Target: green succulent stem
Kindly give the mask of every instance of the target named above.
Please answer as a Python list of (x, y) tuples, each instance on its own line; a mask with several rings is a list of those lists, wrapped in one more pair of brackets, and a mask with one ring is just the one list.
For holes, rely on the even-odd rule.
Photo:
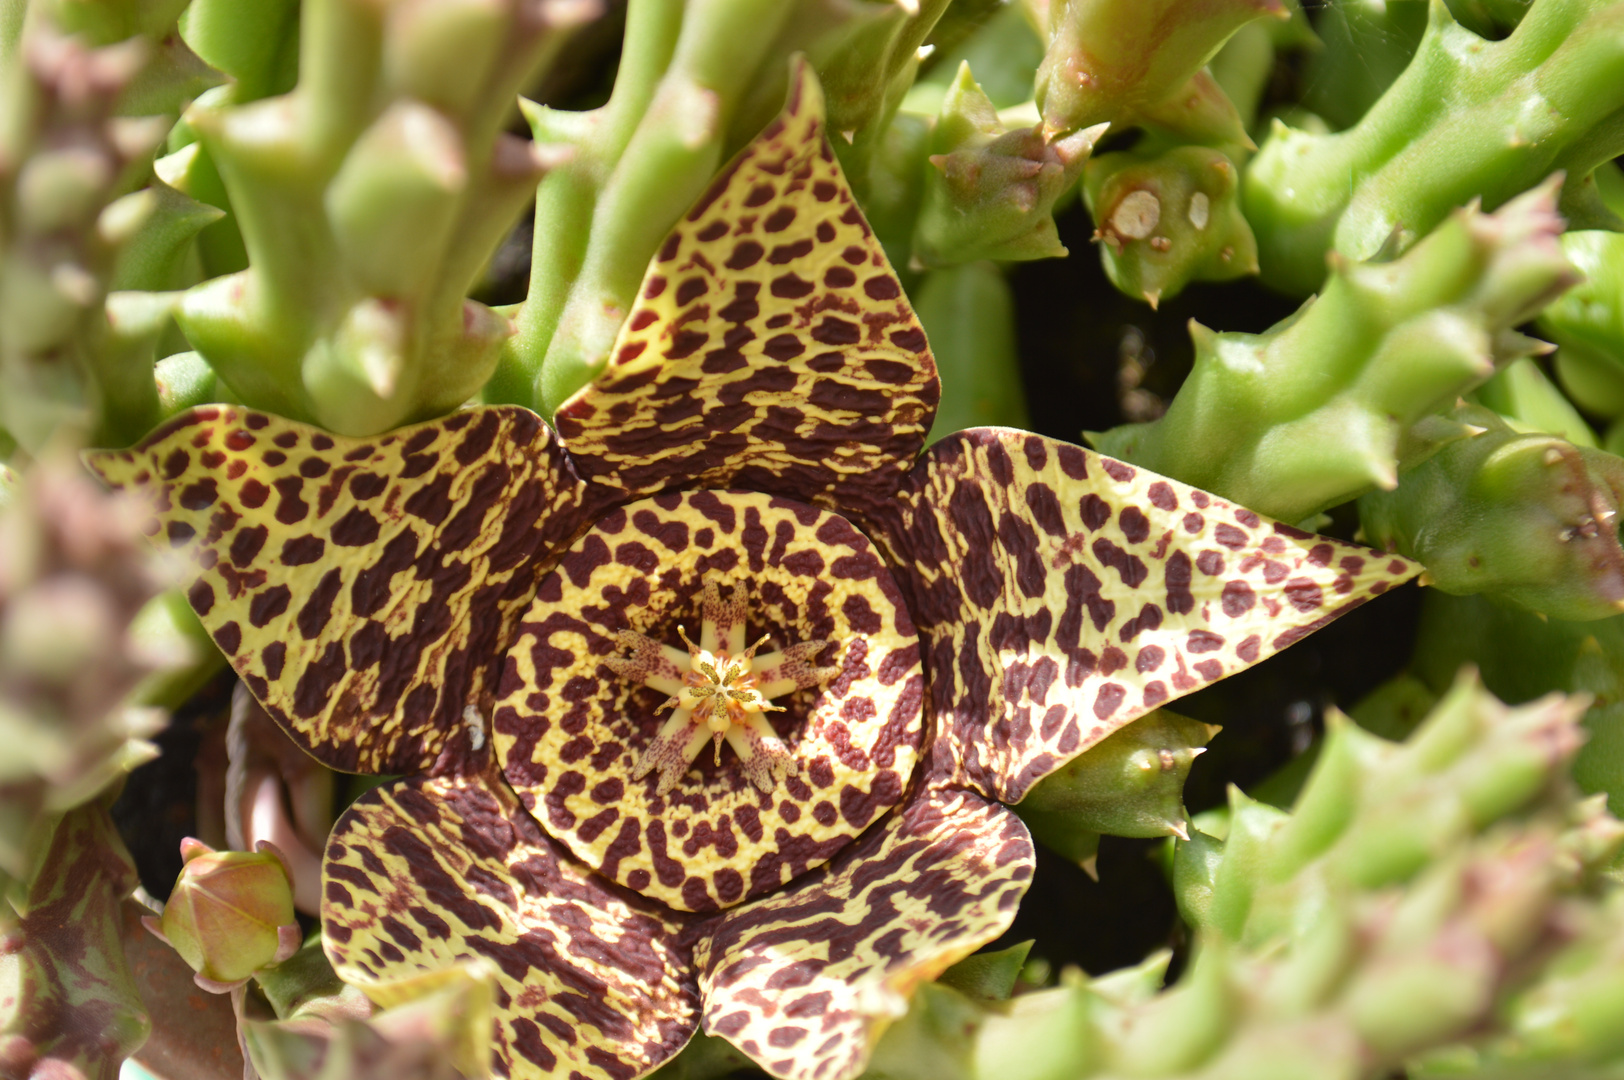
[(1559, 169), (1576, 182), (1624, 150), (1624, 9), (1605, 0), (1536, 0), (1516, 29), (1503, 41), (1487, 41), (1457, 24), (1443, 0), (1433, 0), (1426, 32), (1411, 63), (1353, 127), (1333, 135), (1293, 131), (1280, 123), (1248, 166), (1243, 207), (1258, 237), (1263, 279), (1280, 290), (1303, 296), (1317, 289), (1326, 276), (1325, 256), (1330, 250), (1352, 259), (1368, 259), (1386, 246), (1401, 250), (1429, 231), (1452, 210), (1477, 198), (1492, 209)]
[(549, 416), (600, 369), (660, 240), (709, 182), (725, 153), (729, 121), (789, 10), (776, 0), (703, 0), (684, 9), (660, 0), (635, 0), (628, 9), (626, 43), (614, 90), (606, 106), (587, 114), (568, 114), (530, 104), (525, 109), (537, 143), (570, 146), (574, 156), (538, 186), (529, 294), (514, 314), (515, 334), (504, 346), (486, 398), (528, 405)]
[(1555, 242), (1561, 222), (1554, 212), (1554, 188), (1549, 183), (1490, 214), (1459, 210), (1405, 255), (1391, 262), (1354, 264), (1338, 259), (1321, 295), (1264, 334), (1216, 333), (1194, 323), (1195, 367), (1161, 420), (1115, 428), (1094, 440), (1099, 449), (1289, 521), (1299, 521), (1373, 488), (1393, 488), (1402, 462), (1419, 456), (1421, 443), (1462, 435), (1458, 425), (1422, 420), (1493, 374), (1496, 368), (1542, 347), (1511, 330), (1572, 283), (1575, 275)]

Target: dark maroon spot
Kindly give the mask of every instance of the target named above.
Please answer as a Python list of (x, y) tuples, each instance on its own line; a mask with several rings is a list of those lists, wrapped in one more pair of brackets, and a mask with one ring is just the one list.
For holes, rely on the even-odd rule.
[(1182, 522), (1184, 528), (1187, 533), (1194, 534), (1199, 533), (1205, 522), (1204, 516), (1199, 513), (1191, 512), (1185, 515)]
[(1120, 706), (1125, 696), (1125, 690), (1121, 685), (1114, 683), (1106, 683), (1100, 687), (1093, 708), (1096, 717), (1102, 720), (1108, 719)]
[(250, 509), (257, 509), (267, 501), (271, 490), (263, 483), (253, 478), (244, 482), (239, 492), (239, 499), (243, 506)]
[(239, 429), (231, 432), (225, 437), (225, 444), (229, 450), (239, 452), (244, 451), (254, 444), (256, 440), (254, 436), (245, 431)]
[(855, 245), (849, 245), (842, 251), (842, 258), (848, 263), (855, 266), (863, 264), (867, 259), (867, 252), (862, 247)]
[(1315, 566), (1325, 567), (1329, 565), (1334, 553), (1332, 545), (1325, 543), (1313, 545), (1307, 556), (1307, 561)]
[(762, 183), (754, 186), (743, 201), (743, 205), (747, 207), (756, 207), (761, 206), (772, 200), (775, 194), (775, 190), (770, 184)]
[(1301, 612), (1307, 612), (1315, 610), (1323, 605), (1323, 597), (1320, 587), (1311, 580), (1299, 578), (1287, 582), (1284, 589), (1286, 597), (1295, 609)]
[(901, 295), (901, 290), (897, 280), (889, 275), (878, 275), (866, 279), (863, 286), (865, 294), (871, 299), (878, 301), (891, 300), (895, 299)]
[(806, 280), (791, 272), (781, 275), (773, 280), (770, 287), (770, 291), (774, 296), (787, 299), (800, 299), (812, 293), (815, 287), (812, 282)]
[(856, 276), (850, 269), (845, 267), (836, 266), (828, 269), (825, 274), (823, 283), (827, 288), (846, 288), (855, 284)]
[(762, 348), (766, 355), (778, 361), (787, 361), (799, 355), (805, 351), (805, 346), (795, 334), (781, 334), (768, 339)]
[(1164, 481), (1158, 481), (1149, 487), (1147, 494), (1152, 504), (1163, 511), (1174, 511), (1177, 507), (1177, 498), (1170, 484)]
[(212, 608), (216, 599), (213, 587), (206, 580), (199, 580), (188, 590), (187, 597), (191, 605), (200, 616), (206, 616)]
[(717, 219), (708, 224), (696, 234), (696, 239), (705, 243), (710, 243), (727, 234), (729, 226), (724, 220)]
[(813, 184), (812, 191), (815, 198), (821, 202), (827, 202), (833, 199), (837, 193), (836, 185), (829, 181), (818, 181)]
[(1165, 660), (1165, 651), (1161, 646), (1151, 645), (1143, 648), (1139, 651), (1135, 659), (1135, 670), (1141, 674), (1156, 671)]
[(701, 277), (696, 276), (686, 279), (680, 283), (675, 295), (675, 302), (679, 307), (684, 306), (708, 292), (708, 283)]
[(1123, 483), (1130, 482), (1138, 473), (1133, 467), (1111, 458), (1101, 458), (1102, 465), (1107, 473), (1114, 479)]
[(238, 623), (232, 621), (225, 624), (213, 633), (213, 638), (222, 651), (229, 656), (234, 656), (238, 651), (241, 645), (241, 631)]
[(788, 244), (776, 245), (768, 255), (768, 262), (775, 265), (784, 265), (802, 259), (812, 251), (813, 243), (812, 239), (805, 239)]
[(656, 257), (661, 262), (668, 262), (675, 258), (680, 249), (681, 239), (680, 234), (673, 232), (663, 244)]
[(263, 414), (253, 413), (248, 413), (245, 418), (245, 422), (248, 427), (256, 430), (264, 428), (269, 422), (269, 417)]
[(811, 332), (812, 338), (820, 343), (833, 346), (853, 345), (860, 341), (861, 333), (857, 324), (827, 314), (823, 319)]
[(190, 463), (190, 455), (183, 449), (176, 448), (164, 460), (162, 466), (164, 478), (168, 480), (173, 480), (179, 477), (188, 467)]
[(309, 457), (300, 462), (299, 471), (302, 476), (313, 479), (321, 477), (330, 471), (330, 465), (324, 460), (317, 457)]
[(1217, 651), (1225, 645), (1225, 638), (1220, 635), (1210, 631), (1196, 628), (1189, 633), (1186, 644), (1186, 650), (1191, 653), (1201, 653)]
[[(662, 294), (668, 283), (666, 277), (659, 275), (654, 275), (647, 280), (643, 294), (645, 299), (653, 299)], [(668, 248), (676, 239), (674, 235), (667, 243)], [(666, 260), (670, 257), (664, 255), (662, 250), (662, 260)]]
[(1258, 659), (1260, 648), (1260, 637), (1254, 634), (1243, 640), (1236, 648), (1236, 653), (1239, 658), (1249, 663), (1254, 662)]
[(179, 498), (180, 505), (187, 510), (198, 511), (205, 510), (215, 502), (218, 496), (216, 480), (212, 478), (203, 478), (185, 487), (181, 492)]
[(1204, 574), (1211, 577), (1219, 576), (1224, 572), (1225, 566), (1224, 560), (1220, 553), (1209, 549), (1202, 552), (1197, 556), (1196, 567)]
[(357, 507), (352, 509), (335, 523), (330, 534), (334, 544), (343, 547), (362, 547), (373, 543), (378, 539), (380, 532), (380, 522), (364, 508)]
[(770, 233), (779, 232), (788, 227), (794, 220), (796, 216), (796, 208), (785, 205), (774, 211), (765, 218), (762, 225), (764, 231)]
[(764, 256), (764, 249), (761, 244), (753, 240), (744, 240), (737, 244), (724, 264), (728, 269), (737, 270), (743, 270), (757, 263)]
[(1131, 543), (1136, 544), (1141, 543), (1149, 536), (1150, 526), (1148, 518), (1136, 506), (1127, 506), (1119, 516), (1119, 525), (1125, 538)]
[(230, 549), (230, 559), (238, 567), (247, 568), (257, 556), (268, 538), (267, 526), (257, 525), (240, 530), (233, 539)]
[(1214, 537), (1217, 543), (1232, 550), (1238, 550), (1247, 543), (1247, 534), (1237, 527), (1224, 523), (1219, 523), (1214, 529)]
[(298, 477), (280, 477), (273, 484), (280, 496), (275, 516), (278, 522), (291, 525), (300, 522), (308, 515), (309, 507), (300, 496), (303, 480)]
[(351, 495), (361, 502), (375, 497), (384, 491), (388, 482), (386, 478), (378, 474), (362, 472), (356, 474), (350, 478), (349, 485)]
[(289, 449), (298, 444), (298, 436), (297, 432), (291, 431), (285, 431), (275, 436), (272, 441), (275, 445), (284, 449)]
[(635, 341), (622, 346), (616, 357), (616, 364), (625, 364), (634, 360), (646, 350), (648, 341)]
[(1109, 521), (1112, 513), (1110, 505), (1098, 495), (1090, 493), (1084, 496), (1079, 502), (1079, 511), (1084, 525), (1092, 531), (1097, 531)]
[(1241, 508), (1236, 510), (1235, 514), (1236, 520), (1249, 528), (1256, 528), (1260, 523), (1260, 519), (1257, 514), (1245, 508)]
[(285, 666), (286, 646), (283, 641), (274, 641), (262, 650), (261, 659), (267, 678), (273, 681), (279, 679)]
[(928, 346), (927, 340), (922, 330), (916, 326), (893, 332), (889, 336), (891, 341), (898, 347), (916, 354), (925, 352)]
[(1240, 581), (1231, 581), (1225, 584), (1221, 594), (1222, 606), (1225, 614), (1233, 618), (1237, 618), (1251, 610), (1256, 602), (1256, 595), (1247, 583)]
[(291, 566), (307, 565), (320, 559), (325, 550), (325, 542), (322, 538), (311, 535), (303, 535), (289, 539), (284, 543), (281, 554), (281, 560), (284, 565)]
[(291, 599), (291, 592), (287, 585), (278, 585), (256, 594), (250, 604), (249, 620), (257, 629), (266, 626), (270, 621), (283, 615), (288, 609)]

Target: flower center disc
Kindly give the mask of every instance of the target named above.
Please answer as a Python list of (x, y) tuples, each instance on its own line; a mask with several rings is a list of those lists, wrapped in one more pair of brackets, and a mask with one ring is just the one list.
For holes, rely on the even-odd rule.
[[(715, 910), (777, 887), (827, 860), (901, 798), (916, 759), (922, 730), (923, 680), (916, 631), (894, 582), (870, 542), (843, 518), (805, 505), (752, 493), (703, 491), (641, 500), (608, 514), (577, 542), (542, 581), (508, 660), (493, 719), (494, 747), (506, 777), (539, 822), (587, 864), (631, 889), (687, 911)], [(678, 626), (699, 642), (707, 585), (742, 609), (746, 635), (763, 659), (807, 643), (828, 642), (808, 663), (834, 669), (785, 692), (782, 679), (758, 682), (784, 711), (747, 711), (777, 734), (770, 773), (741, 759), (735, 738), (721, 743), (719, 765), (708, 734), (688, 765), (653, 767), (661, 745), (674, 743), (672, 695), (627, 675), (630, 632), (689, 656)]]

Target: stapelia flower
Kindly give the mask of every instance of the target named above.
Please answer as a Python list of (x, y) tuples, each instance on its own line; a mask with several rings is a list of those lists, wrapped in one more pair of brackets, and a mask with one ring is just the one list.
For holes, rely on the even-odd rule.
[(1412, 564), (1275, 524), (1203, 493), (1049, 438), (1003, 429), (961, 431), (920, 455), (939, 392), (925, 337), (823, 138), (821, 90), (802, 66), (784, 113), (730, 165), (659, 250), (605, 372), (558, 413), (557, 436), (525, 409), (485, 406), (371, 439), (346, 439), (245, 409), (212, 406), (175, 419), (133, 450), (96, 457), (106, 479), (156, 487), (160, 530), (197, 557), (191, 601), (256, 697), (313, 756), (343, 771), (410, 775), (361, 797), (336, 825), (325, 855), (324, 942), (338, 973), (361, 987), (478, 955), (499, 968), (495, 1041), (506, 1074), (634, 1077), (680, 1050), (701, 1020), (781, 1078), (851, 1078), (910, 990), (1007, 928), (1033, 869), (1031, 840), (1004, 804), (1132, 718), (1266, 656), (1415, 572)]

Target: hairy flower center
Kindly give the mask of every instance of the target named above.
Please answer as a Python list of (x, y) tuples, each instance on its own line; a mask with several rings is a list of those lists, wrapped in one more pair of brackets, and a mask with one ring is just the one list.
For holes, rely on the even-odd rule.
[(673, 708), (672, 714), (635, 764), (634, 778), (659, 770), (657, 794), (664, 795), (675, 786), (709, 739), (718, 765), (724, 740), (735, 750), (747, 778), (760, 790), (769, 792), (794, 771), (794, 757), (764, 714), (783, 709), (770, 701), (798, 689), (814, 686), (835, 674), (836, 667), (815, 667), (811, 660), (830, 643), (823, 641), (802, 642), (758, 657), (757, 652), (770, 635), (744, 648), (745, 614), (743, 601), (736, 596), (724, 601), (717, 583), (707, 581), (703, 594), (700, 644), (695, 644), (679, 626), (687, 654), (631, 630), (620, 631), (616, 641), (632, 655), (605, 659), (605, 665), (625, 677), (671, 695), (661, 708)]

